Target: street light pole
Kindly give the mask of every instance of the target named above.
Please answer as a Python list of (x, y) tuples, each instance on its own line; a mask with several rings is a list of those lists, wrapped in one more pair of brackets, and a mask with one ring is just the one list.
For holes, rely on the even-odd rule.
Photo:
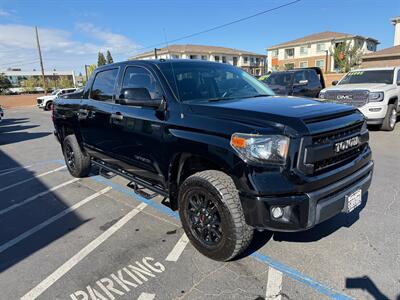
[(160, 51), (162, 49), (154, 48), (154, 55), (156, 60), (158, 58), (157, 51)]

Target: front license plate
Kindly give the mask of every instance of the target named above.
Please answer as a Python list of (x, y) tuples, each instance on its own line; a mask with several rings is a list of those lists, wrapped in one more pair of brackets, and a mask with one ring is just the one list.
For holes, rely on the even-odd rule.
[(362, 200), (362, 190), (360, 189), (358, 190), (347, 196), (346, 195), (347, 211), (349, 213), (353, 211), (353, 210), (361, 204)]

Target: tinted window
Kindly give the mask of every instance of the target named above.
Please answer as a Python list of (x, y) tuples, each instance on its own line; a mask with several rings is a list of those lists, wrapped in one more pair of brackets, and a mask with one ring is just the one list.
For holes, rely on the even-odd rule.
[(152, 74), (147, 70), (143, 68), (139, 67), (128, 67), (125, 72), (123, 82), (122, 88), (146, 88), (149, 92), (153, 100), (162, 98), (162, 94), (161, 89), (158, 83)]
[(111, 69), (109, 70), (102, 71), (98, 73), (97, 73), (93, 83), (90, 95), (90, 98), (101, 101), (110, 100), (113, 98), (115, 81), (118, 73), (118, 69)]
[(397, 83), (400, 83), (400, 69), (397, 74)]
[(349, 73), (340, 81), (340, 85), (345, 84), (349, 84), (370, 83), (379, 83), (392, 84), (393, 82), (393, 74), (394, 74), (393, 70), (378, 70), (374, 71), (354, 71)]
[(264, 82), (268, 85), (288, 86), (291, 82), (292, 81), (293, 73), (285, 72), (275, 72), (277, 73), (272, 73)]
[(159, 65), (161, 69), (174, 91), (181, 101), (200, 100), (219, 100), (251, 97), (255, 97), (263, 95), (275, 95), (272, 91), (262, 83), (241, 69), (228, 64), (206, 63), (188, 63), (181, 62), (177, 63), (167, 63)]
[(299, 83), (301, 82), (299, 81), (302, 81), (307, 80), (306, 75), (304, 71), (300, 71), (302, 72), (297, 72), (295, 73), (293, 82), (294, 84)]
[(308, 79), (310, 83), (315, 84), (320, 84), (320, 79), (319, 77), (315, 71), (310, 70), (306, 72), (308, 72)]

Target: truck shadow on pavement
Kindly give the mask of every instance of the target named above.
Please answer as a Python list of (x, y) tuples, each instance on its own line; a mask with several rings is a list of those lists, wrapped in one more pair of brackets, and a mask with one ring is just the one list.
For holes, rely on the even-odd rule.
[[(83, 219), (72, 211), (62, 217), (54, 222), (43, 227), (38, 226), (69, 207), (58, 195), (52, 192), (48, 192), (30, 201), (25, 201), (42, 192), (48, 191), (52, 186), (48, 186), (36, 178), (15, 187), (10, 186), (22, 180), (29, 179), (33, 177), (35, 173), (23, 167), (16, 161), (7, 154), (0, 150), (0, 190), (0, 229), (0, 273), (17, 264), (79, 227), (90, 220)], [(48, 264), (48, 261), (43, 260), (29, 267), (33, 273), (37, 267), (39, 269), (44, 265)]]
[[(350, 278), (346, 278), (346, 288), (349, 289), (357, 289), (362, 290), (367, 292), (375, 299), (385, 300), (389, 300), (390, 298), (383, 294), (378, 288), (372, 280), (367, 276), (363, 276), (363, 277)], [(400, 300), (400, 294), (395, 299)]]
[(29, 122), (29, 118), (16, 118), (12, 119), (7, 119), (3, 120), (0, 124), (0, 145), (12, 144), (27, 140), (35, 139), (47, 136), (51, 134), (51, 132), (35, 132), (33, 133), (25, 131), (33, 128), (39, 127), (39, 125), (32, 125), (34, 124), (26, 125), (20, 125)]

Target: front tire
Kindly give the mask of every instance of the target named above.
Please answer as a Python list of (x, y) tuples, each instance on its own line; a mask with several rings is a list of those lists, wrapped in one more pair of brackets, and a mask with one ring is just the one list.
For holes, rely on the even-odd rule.
[(244, 251), (249, 245), (253, 236), (254, 229), (246, 224), (238, 192), (231, 177), (222, 172), (214, 170), (210, 170), (197, 173), (191, 176), (184, 181), (179, 191), (179, 212), (182, 224), (186, 234), (196, 249), (204, 255), (212, 259), (222, 261), (226, 261), (230, 260)]
[(85, 177), (89, 175), (91, 169), (91, 165), (90, 156), (83, 152), (75, 136), (76, 135), (69, 135), (64, 138), (63, 144), (63, 151), (66, 164), (69, 171), (72, 176), (79, 178)]
[(387, 112), (382, 124), (381, 129), (381, 130), (388, 131), (393, 131), (395, 128), (397, 120), (397, 112), (396, 108), (394, 104), (389, 104), (388, 107)]
[(52, 101), (48, 101), (45, 106), (44, 110), (47, 111), (48, 111), (52, 110), (53, 102)]

